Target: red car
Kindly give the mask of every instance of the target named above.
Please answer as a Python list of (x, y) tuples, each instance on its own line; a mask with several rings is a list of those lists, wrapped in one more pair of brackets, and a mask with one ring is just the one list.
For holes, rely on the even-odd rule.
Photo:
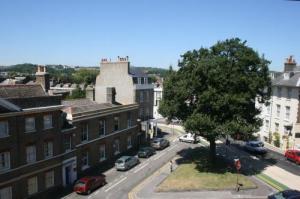
[(84, 177), (80, 179), (77, 181), (76, 182), (74, 186), (74, 190), (76, 193), (85, 194), (89, 194), (94, 190), (99, 187), (104, 186), (106, 183), (105, 176), (103, 175), (101, 176), (92, 176)]
[(285, 153), (285, 157), (290, 160), (296, 162), (296, 164), (300, 164), (300, 151), (298, 150), (287, 150)]

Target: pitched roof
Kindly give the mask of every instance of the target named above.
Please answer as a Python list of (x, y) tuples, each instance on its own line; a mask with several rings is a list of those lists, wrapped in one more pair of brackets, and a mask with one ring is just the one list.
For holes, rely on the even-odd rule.
[(129, 72), (132, 76), (139, 77), (148, 77), (148, 75), (140, 68), (134, 67), (130, 67), (130, 71)]
[(3, 98), (25, 98), (32, 97), (47, 96), (41, 85), (37, 84), (33, 85), (15, 84), (17, 85), (0, 85), (0, 97)]

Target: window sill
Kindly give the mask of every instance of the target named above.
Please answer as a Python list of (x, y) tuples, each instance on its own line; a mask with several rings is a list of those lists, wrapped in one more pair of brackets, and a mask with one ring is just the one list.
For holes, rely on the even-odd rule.
[(45, 160), (50, 159), (54, 156), (53, 155), (51, 156), (47, 156), (46, 155)]
[(89, 142), (87, 141), (89, 140), (84, 140), (80, 142), (83, 144)]
[(32, 130), (30, 131), (25, 131), (24, 133), (28, 134), (27, 133), (29, 134), (30, 133), (35, 133), (36, 131), (37, 130)]
[(121, 153), (119, 151), (114, 153), (115, 156)]
[(0, 140), (2, 138), (7, 138), (11, 136), (9, 135), (5, 135), (7, 136), (0, 136)]
[(0, 174), (3, 173), (4, 173), (10, 170), (10, 166), (9, 168), (2, 169), (0, 170)]
[(42, 130), (47, 130), (55, 128), (52, 126), (50, 127), (45, 128)]
[(132, 147), (132, 145), (128, 146), (127, 145), (127, 149), (131, 149)]
[(105, 158), (100, 158), (99, 162), (102, 162), (106, 160), (106, 156)]

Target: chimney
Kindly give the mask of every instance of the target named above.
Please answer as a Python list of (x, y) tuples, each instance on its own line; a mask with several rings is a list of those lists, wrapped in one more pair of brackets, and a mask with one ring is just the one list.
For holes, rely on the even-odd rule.
[(91, 100), (94, 101), (95, 101), (95, 90), (93, 86), (92, 85), (88, 85), (90, 86), (87, 86), (86, 91), (86, 98)]
[(285, 63), (284, 64), (284, 72), (289, 72), (294, 71), (294, 70), (296, 67), (296, 62), (294, 58), (293, 60), (293, 56), (289, 56), (291, 57), (287, 58)]
[(45, 92), (49, 92), (48, 91), (50, 88), (50, 80), (49, 75), (46, 71), (46, 67), (44, 66), (38, 65), (37, 68), (37, 72), (35, 73), (36, 79), (36, 83), (41, 85), (43, 88)]
[(115, 99), (116, 94), (115, 87), (107, 87), (106, 90), (106, 102), (111, 104), (115, 104), (116, 100), (115, 102)]

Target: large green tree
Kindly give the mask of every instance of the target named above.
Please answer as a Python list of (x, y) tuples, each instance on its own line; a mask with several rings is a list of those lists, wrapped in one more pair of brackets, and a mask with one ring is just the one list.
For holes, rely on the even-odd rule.
[(206, 138), (210, 143), (210, 158), (215, 161), (216, 147), (215, 141), (220, 137), (228, 135), (240, 134), (244, 137), (249, 137), (252, 133), (257, 131), (261, 124), (261, 120), (257, 116), (261, 111), (254, 106), (256, 100), (260, 103), (266, 103), (270, 97), (271, 82), (269, 75), (268, 64), (271, 63), (251, 48), (246, 45), (246, 41), (242, 41), (238, 38), (234, 38), (221, 41), (209, 48), (202, 48), (198, 50), (189, 51), (184, 54), (178, 65), (178, 71), (170, 70), (164, 82), (163, 98), (159, 110), (161, 114), (169, 119), (176, 117), (182, 120), (187, 131), (191, 131)]

